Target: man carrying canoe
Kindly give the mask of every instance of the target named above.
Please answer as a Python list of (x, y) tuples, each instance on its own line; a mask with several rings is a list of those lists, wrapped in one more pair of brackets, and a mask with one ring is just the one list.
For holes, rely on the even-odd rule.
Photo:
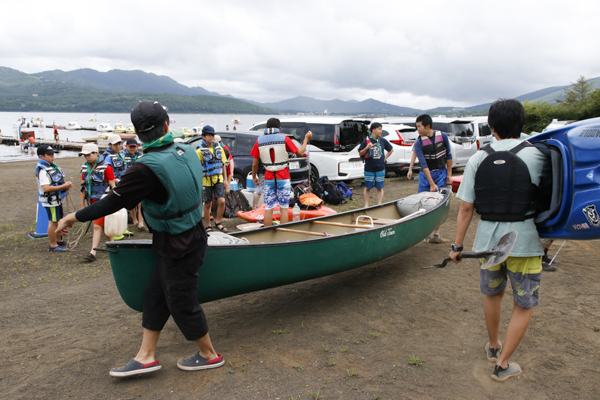
[(115, 377), (124, 377), (143, 374), (161, 369), (161, 365), (154, 355), (161, 330), (171, 315), (186, 339), (196, 342), (199, 350), (192, 357), (179, 359), (177, 366), (183, 370), (197, 370), (220, 367), (225, 363), (222, 355), (216, 353), (209, 337), (206, 316), (197, 300), (198, 280), (198, 269), (203, 263), (207, 247), (207, 237), (202, 221), (202, 166), (194, 150), (189, 146), (176, 143), (169, 131), (169, 118), (165, 108), (157, 102), (143, 101), (132, 110), (131, 118), (138, 136), (143, 143), (144, 154), (127, 170), (118, 186), (102, 200), (64, 218), (56, 230), (61, 231), (78, 221), (82, 222), (110, 214), (124, 208), (132, 209), (141, 201), (147, 225), (153, 230), (153, 248), (156, 252), (156, 262), (144, 296), (142, 325), (143, 329), (142, 343), (137, 355), (122, 367), (112, 369), (109, 374)]
[[(520, 365), (509, 361), (525, 334), (531, 318), (533, 307), (537, 305), (541, 280), (543, 248), (534, 221), (536, 192), (534, 187), (540, 184), (545, 157), (541, 152), (530, 144), (519, 140), (524, 121), (524, 109), (520, 101), (514, 100), (497, 100), (490, 106), (488, 121), (498, 142), (483, 148), (468, 161), (457, 196), (462, 200), (457, 220), (457, 232), (450, 256), (454, 262), (459, 262), (464, 243), (464, 239), (475, 210), (481, 215), (472, 251), (479, 252), (492, 248), (505, 233), (517, 231), (518, 237), (510, 256), (505, 262), (488, 269), (480, 269), (480, 289), (484, 296), (484, 312), (489, 341), (485, 346), (487, 359), (496, 364), (491, 379), (502, 382), (521, 373)], [(499, 330), (502, 300), (509, 276), (513, 292), (514, 306), (506, 332), (504, 346), (500, 341)]]

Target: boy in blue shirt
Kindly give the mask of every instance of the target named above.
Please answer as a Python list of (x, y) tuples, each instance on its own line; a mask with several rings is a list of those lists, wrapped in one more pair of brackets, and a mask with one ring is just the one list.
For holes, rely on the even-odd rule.
[(365, 162), (364, 167), (365, 171), (364, 173), (365, 187), (364, 191), (365, 203), (365, 207), (369, 207), (370, 191), (374, 186), (377, 191), (377, 197), (378, 205), (382, 203), (384, 191), (383, 191), (385, 175), (385, 160), (392, 154), (393, 149), (390, 143), (385, 139), (381, 137), (383, 129), (380, 123), (375, 122), (370, 125), (371, 136), (363, 141), (359, 147), (359, 155)]

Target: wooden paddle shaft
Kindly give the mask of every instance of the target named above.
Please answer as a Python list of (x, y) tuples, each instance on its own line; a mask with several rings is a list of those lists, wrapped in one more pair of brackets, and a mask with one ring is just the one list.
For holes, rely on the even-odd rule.
[(276, 231), (279, 231), (293, 233), (309, 235), (316, 236), (324, 237), (331, 236), (335, 236), (324, 232), (312, 232), (282, 228), (276, 228)]
[(312, 223), (319, 224), (335, 226), (341, 227), (354, 228), (369, 229), (372, 227), (370, 226), (355, 225), (351, 224), (339, 223), (323, 221), (311, 221)]

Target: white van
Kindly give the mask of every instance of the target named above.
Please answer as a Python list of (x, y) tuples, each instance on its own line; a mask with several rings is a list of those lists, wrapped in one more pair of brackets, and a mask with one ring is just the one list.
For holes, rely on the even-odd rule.
[(488, 116), (480, 116), (478, 117), (465, 117), (461, 118), (462, 120), (469, 121), (473, 123), (474, 133), (476, 138), (477, 150), (493, 142), (493, 133), (491, 128), (488, 124)]
[[(302, 144), (306, 132), (311, 131), (313, 135), (308, 147), (311, 174), (317, 178), (321, 176), (326, 176), (332, 181), (360, 179), (364, 177), (364, 165), (358, 153), (358, 147), (368, 134), (369, 120), (338, 117), (298, 117), (280, 119), (282, 133), (291, 136)], [(266, 121), (254, 125), (250, 130), (255, 131), (263, 131), (266, 126)]]

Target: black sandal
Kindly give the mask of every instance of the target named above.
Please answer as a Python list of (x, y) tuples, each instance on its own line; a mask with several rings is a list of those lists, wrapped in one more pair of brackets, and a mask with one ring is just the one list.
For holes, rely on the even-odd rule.
[(205, 228), (206, 232), (207, 233), (213, 232), (213, 228), (210, 226), (209, 226)]
[(219, 223), (215, 223), (215, 227), (221, 231), (222, 232), (226, 233), (227, 231), (227, 229), (223, 226), (221, 222), (217, 222)]

